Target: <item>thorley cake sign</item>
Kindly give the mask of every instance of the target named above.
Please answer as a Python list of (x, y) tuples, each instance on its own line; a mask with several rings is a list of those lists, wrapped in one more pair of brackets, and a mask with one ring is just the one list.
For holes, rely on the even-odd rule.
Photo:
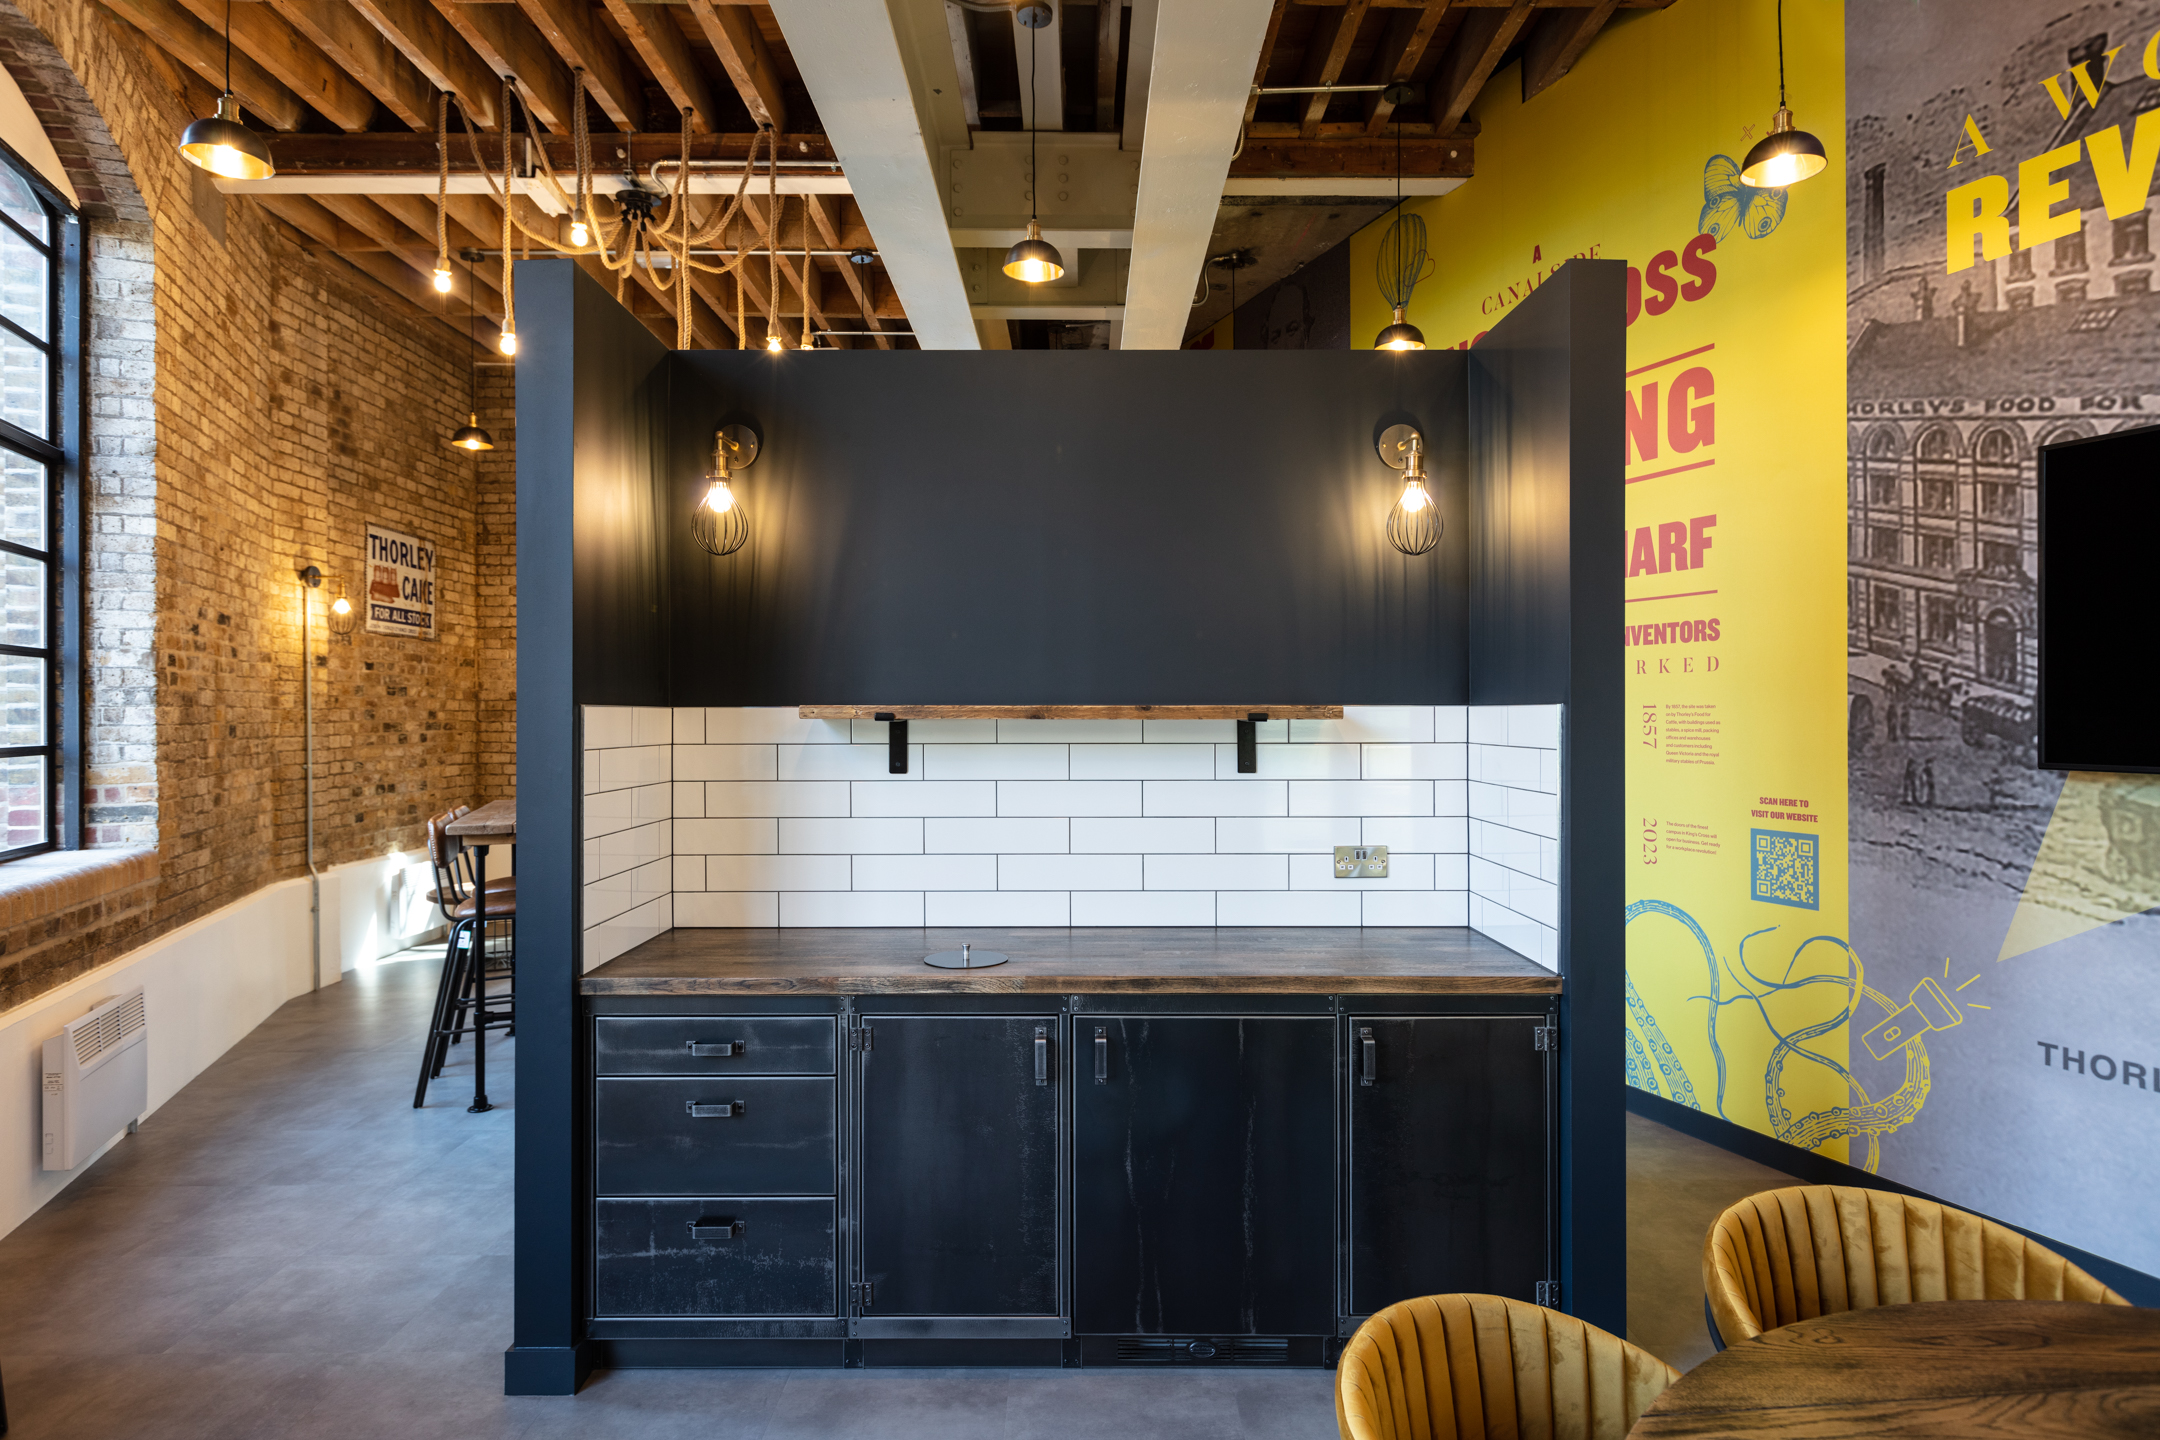
[(370, 523), (366, 527), (367, 586), (366, 591), (366, 629), (373, 633), (428, 639), (435, 639), (435, 551), (431, 544), (415, 536)]

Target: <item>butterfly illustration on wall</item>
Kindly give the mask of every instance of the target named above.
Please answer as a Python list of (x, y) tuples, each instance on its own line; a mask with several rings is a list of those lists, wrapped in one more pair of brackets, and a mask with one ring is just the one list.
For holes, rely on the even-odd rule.
[(1706, 161), (1703, 179), (1704, 203), (1697, 229), (1723, 243), (1736, 231), (1751, 239), (1763, 239), (1777, 228), (1785, 213), (1788, 192), (1782, 188), (1754, 188), (1740, 183), (1738, 162), (1720, 153)]

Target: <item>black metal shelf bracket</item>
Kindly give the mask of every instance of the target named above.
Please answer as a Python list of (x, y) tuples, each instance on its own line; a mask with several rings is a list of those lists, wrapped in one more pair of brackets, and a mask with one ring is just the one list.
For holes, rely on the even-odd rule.
[(895, 718), (894, 712), (876, 712), (874, 718), (889, 725), (889, 754), (888, 769), (890, 774), (901, 775), (908, 773), (908, 720)]
[(1269, 719), (1267, 712), (1250, 712), (1246, 718), (1237, 722), (1237, 771), (1241, 774), (1257, 774), (1257, 724)]

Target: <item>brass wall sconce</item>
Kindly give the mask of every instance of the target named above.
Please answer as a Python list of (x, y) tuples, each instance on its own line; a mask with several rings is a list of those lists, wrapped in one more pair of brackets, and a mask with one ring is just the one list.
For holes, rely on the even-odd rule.
[(748, 538), (749, 526), (744, 508), (732, 489), (733, 475), (755, 462), (761, 446), (757, 435), (747, 425), (731, 424), (720, 426), (715, 432), (712, 464), (707, 476), (708, 488), (693, 512), (692, 534), (701, 547), (715, 556), (729, 555), (742, 547)]
[(1387, 517), (1386, 532), (1389, 542), (1401, 553), (1411, 556), (1423, 555), (1436, 547), (1444, 532), (1444, 522), (1430, 488), (1424, 464), (1424, 445), (1421, 432), (1409, 424), (1396, 424), (1383, 431), (1375, 445), (1381, 457), (1391, 468), (1403, 471), (1404, 486), (1401, 495)]

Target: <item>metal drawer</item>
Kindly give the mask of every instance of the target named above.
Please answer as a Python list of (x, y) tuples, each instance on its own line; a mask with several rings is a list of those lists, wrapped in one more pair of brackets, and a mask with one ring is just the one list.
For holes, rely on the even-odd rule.
[(696, 1317), (708, 1316), (831, 1317), (837, 1315), (835, 1201), (828, 1199), (693, 1198), (656, 1200), (602, 1199), (596, 1205), (594, 1312), (599, 1317)]
[(595, 1019), (595, 1071), (601, 1075), (786, 1074), (832, 1075), (836, 1072), (837, 1032), (835, 1019), (829, 1017), (715, 1016), (608, 1016)]
[(829, 1078), (720, 1078), (602, 1078), (595, 1086), (595, 1193), (602, 1195), (833, 1195), (836, 1191), (837, 1082)]

